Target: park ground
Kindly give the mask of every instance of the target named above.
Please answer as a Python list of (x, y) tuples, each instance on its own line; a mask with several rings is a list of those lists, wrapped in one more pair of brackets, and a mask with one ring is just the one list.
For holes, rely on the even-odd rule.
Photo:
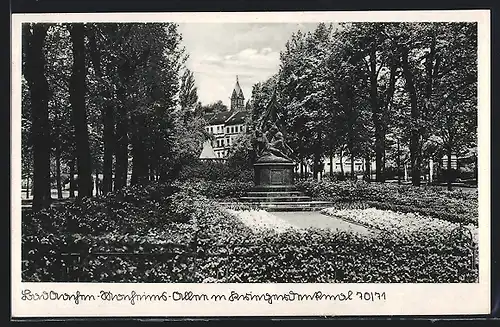
[[(400, 185), (388, 183), (300, 180), (296, 186), (314, 199), (332, 201), (331, 207), (315, 212), (267, 212), (236, 201), (253, 185), (250, 180), (210, 178), (209, 174), (199, 172), (166, 184), (151, 183), (144, 186), (132, 186), (100, 197), (77, 199), (35, 214), (23, 210), (23, 281), (165, 282), (477, 282), (478, 221), (477, 190), (457, 188), (450, 192), (442, 187)], [(221, 204), (228, 201), (235, 204), (230, 208)]]

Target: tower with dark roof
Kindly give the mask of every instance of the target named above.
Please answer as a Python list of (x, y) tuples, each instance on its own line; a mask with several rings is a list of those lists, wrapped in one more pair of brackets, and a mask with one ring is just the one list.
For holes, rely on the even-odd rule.
[(231, 96), (231, 108), (230, 106), (231, 111), (240, 111), (244, 110), (244, 96), (238, 81), (238, 76), (236, 76), (236, 83)]

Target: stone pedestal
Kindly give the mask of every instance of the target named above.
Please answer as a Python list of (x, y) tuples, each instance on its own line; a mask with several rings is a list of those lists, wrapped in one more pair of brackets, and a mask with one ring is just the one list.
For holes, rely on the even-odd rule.
[(285, 158), (277, 157), (273, 155), (269, 155), (261, 158), (254, 164), (254, 181), (256, 187), (273, 188), (275, 187), (294, 186), (294, 173), (295, 163)]

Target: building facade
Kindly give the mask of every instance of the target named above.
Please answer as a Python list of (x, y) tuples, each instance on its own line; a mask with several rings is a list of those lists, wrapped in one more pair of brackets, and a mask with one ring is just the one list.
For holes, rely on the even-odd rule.
[(237, 77), (236, 82), (231, 95), (231, 106), (229, 111), (221, 112), (209, 115), (205, 117), (207, 124), (205, 128), (206, 132), (210, 133), (214, 136), (211, 145), (215, 158), (224, 159), (228, 157), (229, 150), (236, 140), (239, 137), (246, 132), (247, 127), (246, 123), (250, 113), (245, 110), (244, 99), (245, 99)]

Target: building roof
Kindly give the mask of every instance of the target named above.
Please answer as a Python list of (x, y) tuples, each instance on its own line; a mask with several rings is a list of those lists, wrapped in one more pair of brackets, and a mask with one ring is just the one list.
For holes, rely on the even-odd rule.
[(202, 151), (199, 157), (199, 159), (210, 159), (217, 158), (217, 157), (212, 146), (210, 141), (208, 140), (204, 142)]
[(230, 111), (223, 111), (211, 116), (211, 118), (207, 120), (209, 125), (213, 125), (224, 124), (229, 117), (234, 113)]
[(244, 111), (239, 111), (232, 114), (226, 121), (225, 123), (226, 125), (230, 125), (243, 124), (248, 116), (248, 112)]
[(204, 113), (203, 116), (203, 118), (208, 124), (214, 115), (213, 113)]
[(237, 75), (236, 79), (236, 83), (233, 90), (232, 94), (232, 98), (239, 97), (244, 99), (244, 96), (241, 88), (239, 84), (238, 77)]

